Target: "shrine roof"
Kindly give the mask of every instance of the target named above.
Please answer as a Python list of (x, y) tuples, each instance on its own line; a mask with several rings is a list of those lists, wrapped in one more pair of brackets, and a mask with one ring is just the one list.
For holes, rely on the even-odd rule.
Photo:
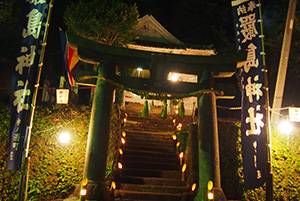
[(179, 40), (169, 32), (151, 15), (145, 15), (144, 17), (140, 18), (139, 22), (137, 26), (137, 32), (138, 38), (135, 42), (135, 44), (129, 44), (127, 48), (145, 51), (150, 51), (164, 53), (176, 54), (189, 55), (210, 56), (216, 54), (214, 49), (210, 46), (188, 45), (185, 44)]

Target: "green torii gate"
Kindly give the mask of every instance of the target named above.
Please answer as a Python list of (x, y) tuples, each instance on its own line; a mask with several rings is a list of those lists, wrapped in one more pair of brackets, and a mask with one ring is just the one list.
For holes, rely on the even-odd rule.
[[(99, 63), (98, 76), (113, 80), (119, 83), (138, 90), (160, 93), (171, 93), (175, 94), (188, 93), (205, 89), (213, 89), (213, 74), (226, 75), (231, 72), (235, 72), (236, 65), (239, 61), (237, 55), (230, 54), (226, 55), (202, 56), (178, 55), (137, 50), (120, 47), (114, 47), (101, 44), (91, 41), (69, 33), (68, 38), (69, 43), (78, 50), (79, 57), (84, 61), (92, 63)], [(87, 186), (89, 194), (87, 195), (86, 200), (103, 200), (107, 201), (111, 199), (104, 183), (110, 130), (110, 120), (114, 87), (110, 84), (98, 78), (95, 90), (92, 108), (88, 138), (84, 171), (84, 178), (87, 178), (88, 182)], [(216, 105), (216, 97), (215, 93), (206, 93), (198, 97), (198, 134), (199, 168), (199, 188), (195, 200), (207, 200), (207, 185), (209, 181), (213, 181), (215, 189), (221, 189), (217, 120)], [(137, 78), (116, 76), (116, 65), (136, 68), (141, 66), (150, 69), (150, 79)], [(169, 71), (174, 72), (198, 74), (198, 83), (177, 83), (176, 86), (167, 81), (167, 75)]]

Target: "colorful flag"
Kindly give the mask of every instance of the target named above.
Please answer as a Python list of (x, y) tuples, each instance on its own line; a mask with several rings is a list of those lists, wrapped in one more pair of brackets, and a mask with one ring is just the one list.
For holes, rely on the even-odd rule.
[(60, 35), (62, 51), (64, 55), (63, 56), (63, 60), (66, 72), (70, 85), (71, 86), (73, 87), (75, 84), (75, 79), (76, 72), (80, 64), (79, 58), (78, 56), (78, 52), (72, 48), (70, 46), (67, 40), (65, 33), (60, 29)]
[(265, 91), (263, 90), (264, 82), (264, 77), (263, 66), (261, 34), (259, 15), (259, 6), (256, 2), (256, 0), (234, 0), (232, 2), (234, 22), (236, 37), (237, 51), (247, 51), (247, 58), (243, 66), (239, 70), (241, 78), (242, 92), (241, 136), (242, 140), (242, 150), (244, 173), (245, 189), (252, 189), (260, 187), (265, 183), (267, 175), (267, 136), (265, 123), (266, 123), (265, 96)]
[(23, 0), (21, 3), (22, 10), (17, 38), (18, 41), (16, 58), (12, 75), (12, 88), (10, 104), (11, 111), (9, 137), (9, 156), (7, 170), (19, 170), (22, 163), (23, 154), (27, 136), (28, 129), (30, 122), (30, 114), (33, 95), (37, 78), (37, 72), (39, 63), (41, 46), (45, 30), (45, 23), (47, 19), (47, 14), (46, 10), (49, 9), (49, 2), (46, 0), (37, 0), (33, 1)]

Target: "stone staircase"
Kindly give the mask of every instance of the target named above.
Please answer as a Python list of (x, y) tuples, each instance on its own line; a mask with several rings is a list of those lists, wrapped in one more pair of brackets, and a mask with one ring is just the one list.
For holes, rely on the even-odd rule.
[(184, 200), (184, 197), (188, 190), (186, 182), (181, 180), (181, 168), (179, 160), (178, 153), (176, 153), (175, 144), (172, 138), (172, 134), (175, 132), (171, 118), (163, 119), (157, 114), (152, 114), (148, 117), (142, 118), (140, 113), (130, 112), (128, 116), (127, 122), (125, 126), (126, 130), (126, 142), (123, 148), (123, 154), (120, 158), (123, 168), (119, 170), (115, 179), (117, 188), (114, 192), (114, 197), (116, 201), (140, 201), (144, 200), (151, 201), (179, 201)]

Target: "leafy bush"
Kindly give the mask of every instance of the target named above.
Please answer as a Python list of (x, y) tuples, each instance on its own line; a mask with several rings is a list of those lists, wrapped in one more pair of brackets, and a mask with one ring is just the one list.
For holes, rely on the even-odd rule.
[[(52, 200), (62, 198), (66, 198), (71, 194), (82, 179), (89, 123), (90, 119), (90, 107), (82, 107), (78, 109), (67, 106), (63, 106), (58, 109), (54, 108), (37, 107), (34, 117), (34, 121), (29, 154), (31, 158), (28, 188), (28, 200)], [(8, 106), (1, 108), (0, 120), (1, 124), (1, 136), (0, 150), (3, 153), (0, 158), (1, 166), (1, 177), (0, 182), (1, 200), (16, 200), (20, 175), (19, 171), (6, 171), (7, 151), (7, 146), (6, 142), (8, 138), (9, 112)], [(114, 162), (114, 157), (118, 143), (116, 139), (119, 135), (119, 130), (120, 120), (117, 114), (113, 113), (111, 120), (111, 134), (108, 159), (107, 165), (106, 180), (110, 179)], [(58, 142), (58, 134), (63, 131), (67, 131), (72, 135), (70, 143), (66, 144), (62, 144)]]

